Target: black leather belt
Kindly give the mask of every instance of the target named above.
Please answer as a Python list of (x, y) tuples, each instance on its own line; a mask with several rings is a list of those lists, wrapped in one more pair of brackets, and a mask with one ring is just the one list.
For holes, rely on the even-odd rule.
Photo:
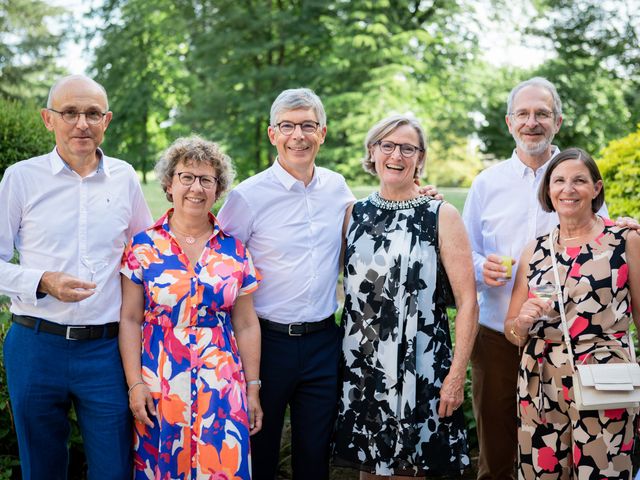
[(287, 334), (290, 336), (300, 336), (311, 333), (320, 331), (330, 327), (330, 326), (336, 322), (333, 313), (331, 316), (323, 320), (316, 322), (306, 322), (285, 324), (260, 318), (260, 322), (261, 328)]
[(88, 326), (63, 325), (34, 317), (13, 314), (12, 317), (13, 322), (32, 329), (36, 329), (43, 332), (62, 336), (69, 340), (90, 340), (104, 338), (113, 338), (118, 335), (119, 325), (117, 322), (113, 322), (101, 325), (86, 325)]

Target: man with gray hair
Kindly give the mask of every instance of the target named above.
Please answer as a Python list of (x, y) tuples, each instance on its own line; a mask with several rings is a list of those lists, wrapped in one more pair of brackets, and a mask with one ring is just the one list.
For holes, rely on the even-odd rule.
[[(136, 173), (128, 163), (105, 155), (99, 147), (112, 117), (104, 87), (87, 77), (75, 75), (62, 78), (51, 89), (47, 106), (40, 112), (46, 128), (55, 134), (55, 147), (50, 153), (16, 163), (7, 169), (0, 183), (0, 285), (0, 293), (11, 297), (12, 324), (6, 336), (4, 353), (7, 381), (18, 440), (22, 479), (67, 479), (69, 426), (69, 407), (74, 406), (84, 443), (89, 479), (124, 479), (132, 476), (131, 439), (131, 416), (128, 409), (127, 388), (120, 359), (117, 340), (121, 298), (119, 267), (124, 248), (131, 236), (151, 224), (151, 215), (143, 197)], [(19, 253), (19, 264), (11, 263), (15, 248)]]
[[(506, 339), (503, 332), (503, 323), (509, 303), (519, 257), (525, 245), (536, 237), (551, 231), (558, 221), (556, 214), (543, 211), (537, 200), (537, 191), (548, 161), (560, 150), (551, 143), (562, 123), (562, 104), (554, 85), (544, 78), (536, 77), (519, 84), (509, 94), (505, 121), (517, 145), (510, 159), (482, 171), (474, 181), (465, 202), (463, 217), (472, 246), (480, 309), (480, 327), (471, 359), (474, 414), (476, 418), (479, 444), (478, 479), (514, 479), (514, 465), (517, 449), (516, 383), (520, 356), (517, 348)], [(505, 274), (513, 268), (513, 272), (511, 276)]]
[[(560, 151), (552, 142), (562, 123), (562, 103), (554, 85), (545, 78), (534, 77), (517, 85), (509, 94), (505, 120), (517, 146), (510, 158), (481, 172), (474, 181), (465, 202), (463, 217), (472, 246), (480, 310), (480, 328), (471, 358), (473, 402), (479, 442), (478, 479), (515, 479), (514, 467), (517, 451), (517, 423), (516, 394), (517, 376), (520, 357), (517, 347), (508, 341), (504, 334), (504, 322), (509, 304), (516, 271), (520, 266), (518, 261), (525, 245), (530, 241), (551, 231), (558, 223), (558, 214), (545, 212), (538, 201), (537, 192), (549, 160)], [(635, 229), (638, 225), (628, 219), (620, 222)], [(607, 216), (604, 204), (598, 213)]]
[(280, 441), (286, 407), (290, 405), (293, 479), (328, 479), (329, 443), (337, 409), (338, 369), (342, 336), (334, 317), (343, 221), (346, 209), (355, 200), (341, 175), (314, 164), (326, 134), (326, 117), (322, 101), (308, 88), (284, 90), (272, 104), (268, 135), (278, 154), (275, 162), (266, 170), (244, 181), (231, 191), (218, 217), (223, 229), (246, 244), (263, 279), (254, 299), (262, 330), (260, 379), (247, 379), (261, 384), (260, 397), (264, 414), (263, 429), (251, 438), (252, 479), (275, 479), (279, 459)]

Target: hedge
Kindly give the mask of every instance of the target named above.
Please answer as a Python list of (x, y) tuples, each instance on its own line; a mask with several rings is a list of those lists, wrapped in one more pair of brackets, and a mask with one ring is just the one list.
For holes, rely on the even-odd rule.
[(640, 125), (639, 130), (625, 137), (611, 141), (602, 151), (600, 158), (597, 162), (603, 177), (607, 205), (611, 217), (629, 216), (640, 220)]
[(54, 137), (45, 127), (39, 113), (40, 108), (34, 104), (0, 98), (0, 177), (2, 176), (6, 168), (15, 162), (46, 153), (52, 149), (55, 142)]

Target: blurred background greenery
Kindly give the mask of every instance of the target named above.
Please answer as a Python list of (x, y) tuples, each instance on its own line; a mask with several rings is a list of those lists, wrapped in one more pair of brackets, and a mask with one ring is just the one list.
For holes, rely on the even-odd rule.
[[(239, 180), (263, 170), (275, 159), (266, 135), (270, 103), (282, 89), (303, 86), (313, 88), (324, 101), (328, 118), (328, 134), (317, 163), (344, 174), (358, 199), (368, 195), (376, 181), (360, 167), (364, 134), (374, 122), (392, 112), (412, 112), (428, 130), (429, 146), (425, 183), (437, 184), (448, 200), (461, 210), (469, 183), (481, 169), (510, 155), (514, 145), (504, 123), (506, 96), (515, 83), (535, 75), (545, 76), (557, 86), (564, 103), (564, 122), (555, 142), (562, 148), (580, 145), (595, 156), (604, 175), (610, 214), (640, 217), (640, 0), (283, 0), (279, 1), (185, 0), (0, 0), (0, 177), (9, 164), (51, 150), (54, 140), (41, 123), (38, 111), (45, 103), (49, 86), (66, 73), (86, 73), (106, 86), (114, 116), (103, 145), (107, 154), (129, 160), (140, 173), (146, 197), (156, 218), (169, 206), (151, 172), (159, 154), (175, 137), (193, 132), (220, 143), (235, 161)], [(3, 369), (0, 364), (0, 479), (19, 478), (17, 455)], [(71, 438), (73, 478), (83, 477), (81, 441), (75, 428)], [(0, 341), (8, 328), (7, 298), (0, 299)], [(464, 407), (473, 438), (473, 419), (468, 400)]]

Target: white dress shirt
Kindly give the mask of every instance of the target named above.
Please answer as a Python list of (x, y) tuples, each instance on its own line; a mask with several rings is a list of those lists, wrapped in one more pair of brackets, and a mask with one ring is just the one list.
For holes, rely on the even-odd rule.
[[(0, 291), (11, 298), (11, 311), (16, 314), (32, 316), (67, 325), (89, 325), (119, 321), (121, 300), (121, 293), (119, 269), (123, 250), (132, 235), (150, 226), (152, 218), (142, 193), (137, 175), (129, 163), (102, 154), (100, 165), (95, 172), (83, 178), (67, 166), (55, 149), (51, 153), (16, 163), (6, 170), (0, 184)], [(39, 282), (45, 271), (60, 271), (97, 284), (96, 293), (81, 302), (71, 303), (61, 302), (49, 294), (37, 300), (36, 293)], [(9, 263), (15, 248), (19, 253), (19, 265)]]
[(217, 217), (223, 229), (243, 242), (251, 252), (256, 267), (262, 276), (262, 283), (254, 295), (255, 308), (258, 316), (278, 323), (310, 322), (322, 320), (336, 311), (336, 289), (339, 267), (339, 257), (342, 240), (342, 227), (346, 209), (355, 199), (341, 175), (321, 167), (315, 167), (313, 179), (307, 186), (292, 176), (276, 161), (270, 168), (244, 181), (231, 191)]
[[(471, 243), (480, 310), (479, 323), (496, 331), (503, 332), (505, 319), (517, 270), (520, 266), (519, 260), (524, 247), (532, 240), (551, 231), (558, 223), (558, 215), (554, 212), (550, 213), (543, 211), (538, 201), (538, 190), (549, 162), (538, 168), (535, 172), (521, 161), (514, 150), (511, 158), (484, 170), (474, 180), (465, 202), (463, 218)], [(489, 287), (483, 282), (482, 267), (490, 253), (512, 256), (517, 261), (513, 268), (512, 277), (503, 287)], [(604, 205), (599, 213), (608, 216)], [(552, 156), (558, 153), (558, 149), (554, 146)]]

